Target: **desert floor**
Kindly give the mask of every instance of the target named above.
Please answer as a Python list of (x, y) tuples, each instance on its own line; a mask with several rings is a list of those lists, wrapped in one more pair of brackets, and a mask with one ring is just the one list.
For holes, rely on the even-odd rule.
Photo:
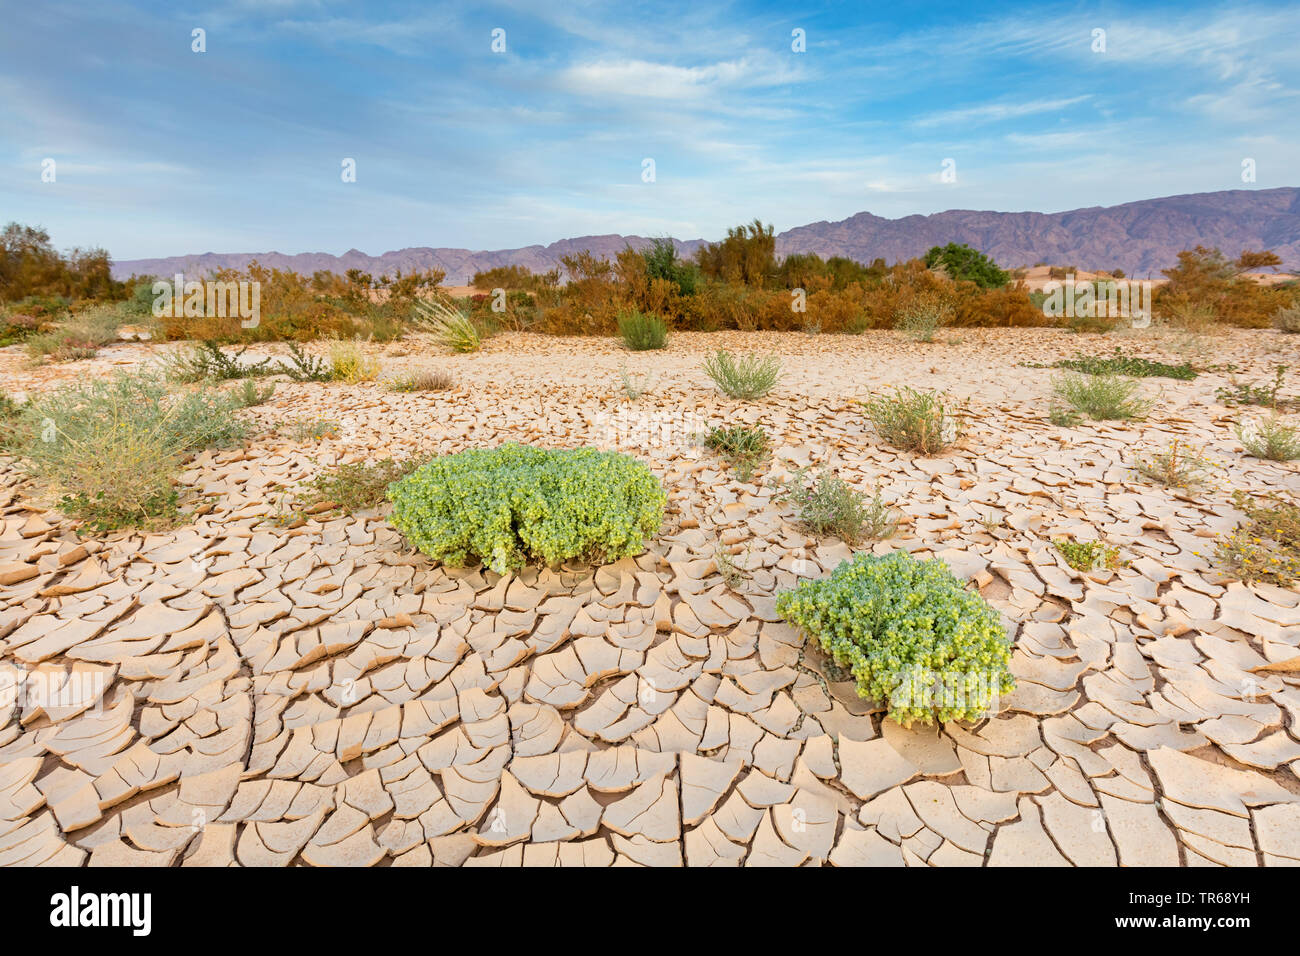
[[(1300, 592), (1232, 581), (1213, 564), (1214, 542), (1237, 523), (1231, 489), (1300, 491), (1300, 466), (1245, 457), (1232, 429), (1243, 413), (1215, 401), (1228, 372), (1142, 382), (1157, 404), (1146, 421), (1055, 427), (1046, 420), (1052, 370), (1022, 366), (1116, 346), (1177, 362), (1188, 348), (1252, 381), (1270, 379), (1275, 363), (1300, 368), (1300, 336), (1240, 331), (1197, 342), (1153, 330), (1094, 337), (1049, 330), (958, 330), (950, 343), (916, 344), (886, 331), (854, 337), (755, 333), (677, 334), (665, 352), (628, 353), (614, 340), (497, 336), (478, 355), (454, 356), (423, 340), (379, 348), (386, 377), (421, 366), (451, 370), (458, 384), (449, 392), (397, 394), (382, 387), (281, 383), (269, 404), (245, 411), (261, 428), (244, 449), (200, 454), (183, 475), (194, 523), (163, 533), (79, 537), (5, 458), (0, 559), (0, 663), (10, 674), (8, 698), (0, 696), (0, 863), (123, 865), (805, 865), (1300, 865), (1300, 673), (1277, 665), (1300, 657)], [(855, 695), (851, 682), (774, 614), (774, 594), (802, 577), (823, 576), (852, 553), (842, 541), (810, 536), (774, 492), (794, 467), (825, 461), (864, 491), (877, 485), (903, 518), (898, 535), (869, 547), (941, 556), (1001, 611), (1015, 636), (1017, 688), (987, 722), (902, 729)], [(438, 566), (408, 550), (380, 512), (279, 522), (297, 484), (336, 462), (439, 454), (507, 441), (616, 447), (646, 460), (670, 493), (665, 526), (643, 555), (613, 565), (497, 574)], [(957, 450), (929, 460), (881, 444), (856, 403), (890, 384), (942, 389), (967, 405), (967, 432)], [(742, 404), (718, 396), (699, 364), (716, 347), (780, 354), (786, 375), (770, 398)], [(17, 349), (0, 350), (0, 385), (27, 392), (149, 361), (169, 347), (121, 343), (88, 362), (30, 370)], [(1220, 464), (1214, 485), (1189, 495), (1141, 481), (1126, 463), (1178, 438)], [(745, 485), (692, 437), (711, 425), (759, 421), (774, 440), (771, 466)], [(1118, 544), (1129, 566), (1088, 577), (1066, 567), (1050, 543), (1068, 535)], [(80, 689), (42, 707), (17, 692), (36, 678)], [(285, 423), (335, 420), (337, 437), (294, 442)], [(633, 403), (623, 395), (619, 367), (652, 377), (652, 391)], [(748, 573), (731, 588), (715, 566), (720, 547)]]

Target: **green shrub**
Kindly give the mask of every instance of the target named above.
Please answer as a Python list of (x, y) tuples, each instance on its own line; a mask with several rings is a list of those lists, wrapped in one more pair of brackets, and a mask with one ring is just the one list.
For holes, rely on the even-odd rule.
[(1281, 462), (1290, 461), (1300, 458), (1300, 430), (1286, 423), (1275, 413), (1266, 418), (1240, 423), (1236, 429), (1237, 436), (1249, 454), (1258, 458)]
[(852, 545), (864, 540), (890, 538), (895, 531), (896, 524), (878, 489), (871, 498), (853, 488), (829, 468), (823, 468), (816, 477), (809, 479), (810, 466), (797, 470), (784, 485), (784, 496), (797, 506), (799, 520), (817, 534), (833, 534)]
[(933, 342), (936, 331), (950, 324), (953, 318), (953, 309), (950, 304), (936, 299), (924, 299), (910, 302), (895, 315), (895, 327), (915, 341), (927, 343)]
[(1141, 395), (1140, 387), (1135, 380), (1111, 374), (1090, 375), (1079, 373), (1069, 373), (1058, 378), (1053, 384), (1053, 394), (1057, 404), (1063, 404), (1096, 420), (1125, 420), (1144, 417), (1150, 411), (1152, 403)]
[(723, 349), (705, 359), (704, 369), (720, 390), (730, 398), (748, 400), (759, 398), (768, 394), (779, 380), (781, 373), (781, 361), (774, 356), (763, 357), (755, 355), (735, 358)]
[(1121, 347), (1116, 346), (1112, 355), (1101, 357), (1097, 356), (1077, 355), (1073, 358), (1057, 361), (1056, 367), (1093, 375), (1124, 375), (1134, 377), (1164, 377), (1180, 380), (1192, 380), (1198, 376), (1191, 364), (1172, 365), (1124, 353)]
[(119, 374), (110, 379), (64, 388), (33, 399), (22, 411), (15, 435), (15, 450), (26, 459), (30, 471), (61, 494), (61, 509), (102, 529), (149, 524), (150, 520), (173, 517), (177, 498), (173, 485), (183, 458), (203, 447), (232, 445), (244, 436), (245, 427), (232, 413), (242, 405), (238, 398), (200, 388), (170, 395), (162, 379), (148, 374)]
[(997, 612), (977, 594), (966, 589), (941, 559), (919, 560), (900, 550), (885, 555), (861, 554), (841, 564), (828, 578), (804, 582), (777, 595), (776, 610), (785, 620), (814, 638), (839, 666), (850, 669), (859, 695), (888, 705), (889, 717), (900, 723), (979, 719), (987, 714), (998, 694), (1010, 692), (1015, 683), (1009, 671), (1011, 646)]
[(186, 383), (243, 379), (274, 374), (281, 368), (269, 358), (256, 362), (245, 363), (240, 361), (249, 347), (242, 348), (232, 356), (225, 353), (215, 341), (207, 340), (185, 349), (174, 352), (164, 358), (162, 363), (165, 375), (172, 381)]
[(495, 449), (472, 449), (434, 459), (388, 489), (394, 505), (391, 521), (418, 550), (449, 565), (462, 565), (476, 557), (499, 574), (534, 560), (551, 566), (567, 560), (613, 561), (639, 553), (661, 524), (666, 496), (659, 482), (644, 464), (629, 456), (587, 448), (552, 450), (508, 443)]
[(770, 443), (765, 432), (759, 427), (733, 426), (727, 428), (715, 427), (704, 437), (704, 444), (722, 455), (737, 473), (740, 480), (748, 482), (761, 462), (766, 458), (770, 450)]
[(892, 395), (870, 399), (863, 403), (865, 411), (883, 440), (899, 449), (928, 455), (938, 453), (956, 441), (961, 432), (960, 420), (946, 408), (942, 396), (934, 392), (923, 392), (911, 387), (901, 387)]
[(1001, 287), (1010, 281), (1010, 274), (1003, 270), (987, 255), (965, 244), (951, 242), (942, 247), (931, 247), (924, 259), (925, 267), (932, 269), (939, 267), (952, 279), (970, 281), (985, 289)]
[(416, 323), (419, 327), (431, 333), (439, 343), (457, 353), (468, 353), (478, 351), (482, 343), (480, 332), (468, 314), (442, 301), (434, 299), (424, 299), (415, 304)]
[(418, 464), (413, 461), (397, 461), (390, 458), (374, 462), (347, 463), (323, 472), (304, 484), (303, 504), (314, 511), (323, 506), (349, 513), (376, 507), (385, 502), (388, 487), (411, 472)]
[(34, 334), (27, 338), (25, 349), (32, 361), (38, 363), (45, 359), (56, 362), (71, 361), (93, 357), (99, 348), (116, 340), (119, 329), (125, 320), (119, 306), (113, 305), (96, 305), (73, 315), (51, 331)]
[(289, 342), (290, 358), (287, 364), (281, 363), (280, 370), (296, 382), (325, 382), (333, 379), (333, 371), (329, 363), (322, 359), (304, 352), (297, 342)]
[(666, 345), (668, 329), (665, 321), (657, 315), (647, 314), (635, 310), (619, 314), (618, 321), (619, 333), (627, 347), (634, 351), (642, 351), (663, 349)]

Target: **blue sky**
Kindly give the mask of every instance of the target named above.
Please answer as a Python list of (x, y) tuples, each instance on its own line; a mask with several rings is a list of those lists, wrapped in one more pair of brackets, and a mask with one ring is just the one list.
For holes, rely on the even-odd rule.
[[(104, 245), (119, 259), (218, 251), (383, 251), (418, 245), (505, 249), (596, 232), (716, 238), (729, 226), (761, 216), (779, 229), (869, 211), (889, 218), (956, 208), (1056, 211), (1196, 191), (1300, 185), (1300, 9), (1296, 5), (1124, 4), (750, 3), (584, 2), (455, 4), (256, 0), (209, 4), (44, 1), (6, 4), (0, 43), (0, 218), (45, 226), (58, 246)], [(342, 159), (356, 160), (356, 183), (340, 180)], [(191, 52), (193, 28), (206, 30), (206, 53)], [(41, 182), (42, 160), (53, 158), (57, 181)], [(493, 29), (505, 30), (505, 53), (491, 51)], [(1242, 183), (1244, 158), (1255, 160), (1256, 182)], [(791, 50), (795, 29), (805, 31), (806, 53)], [(955, 160), (956, 181), (943, 181), (943, 160)], [(655, 182), (641, 179), (646, 158), (655, 160)], [(1105, 30), (1105, 52), (1093, 50), (1096, 29)]]

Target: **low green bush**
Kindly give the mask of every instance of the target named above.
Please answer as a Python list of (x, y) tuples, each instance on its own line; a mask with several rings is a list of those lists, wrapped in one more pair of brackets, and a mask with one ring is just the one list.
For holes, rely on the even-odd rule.
[(889, 717), (906, 726), (915, 721), (975, 720), (987, 715), (997, 696), (1015, 687), (1010, 671), (1011, 646), (997, 612), (977, 594), (965, 588), (941, 559), (919, 560), (900, 550), (885, 555), (861, 554), (837, 567), (828, 578), (803, 582), (777, 595), (776, 610), (784, 619), (816, 640), (838, 665), (850, 669), (861, 697), (887, 704)]
[(815, 477), (809, 477), (810, 466), (796, 470), (785, 484), (782, 495), (797, 506), (799, 520), (817, 534), (833, 534), (850, 544), (869, 539), (885, 539), (891, 537), (897, 527), (891, 511), (878, 490), (870, 498), (855, 489), (828, 467), (823, 468)]
[(1055, 407), (1065, 406), (1096, 420), (1126, 420), (1143, 418), (1151, 411), (1152, 402), (1144, 397), (1136, 380), (1111, 374), (1066, 373), (1053, 382), (1053, 399)]
[(635, 351), (657, 350), (666, 347), (668, 331), (667, 323), (657, 315), (646, 314), (635, 310), (618, 315), (618, 325), (619, 333), (628, 349)]
[(775, 386), (781, 375), (781, 363), (777, 357), (746, 356), (734, 357), (723, 349), (706, 358), (704, 365), (705, 371), (723, 393), (734, 399), (750, 400), (766, 396)]
[(388, 488), (394, 504), (391, 521), (420, 551), (448, 565), (462, 565), (476, 558), (500, 574), (534, 561), (551, 566), (569, 560), (612, 561), (640, 553), (646, 539), (659, 531), (666, 497), (658, 480), (645, 465), (630, 456), (588, 448), (553, 450), (509, 443), (494, 449), (472, 449), (436, 458)]
[(932, 392), (924, 392), (911, 387), (901, 387), (891, 395), (875, 397), (862, 403), (865, 411), (883, 440), (900, 450), (917, 452), (926, 455), (936, 454), (955, 442), (961, 433), (960, 419), (947, 409), (942, 395)]
[(738, 426), (714, 427), (704, 438), (704, 444), (721, 455), (736, 472), (739, 479), (746, 482), (750, 481), (758, 467), (770, 452), (770, 441), (761, 427)]

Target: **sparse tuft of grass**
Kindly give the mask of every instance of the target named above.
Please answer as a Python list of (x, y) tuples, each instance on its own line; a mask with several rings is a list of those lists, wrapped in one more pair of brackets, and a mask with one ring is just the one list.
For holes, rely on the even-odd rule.
[(885, 504), (878, 488), (870, 498), (853, 488), (828, 467), (822, 468), (816, 476), (809, 477), (810, 466), (797, 470), (785, 483), (783, 497), (797, 506), (799, 519), (817, 534), (833, 534), (851, 545), (866, 540), (883, 540), (892, 536), (897, 527), (891, 509)]
[(925, 392), (906, 386), (895, 390), (894, 394), (870, 399), (862, 403), (866, 413), (883, 440), (899, 449), (929, 455), (940, 452), (957, 441), (961, 433), (960, 419), (946, 408), (943, 396), (935, 392)]
[(896, 314), (894, 326), (916, 342), (932, 343), (938, 330), (950, 324), (953, 318), (954, 310), (950, 303), (934, 299), (921, 299), (911, 303)]
[(757, 355), (734, 357), (725, 350), (720, 350), (705, 359), (704, 370), (723, 393), (732, 399), (751, 400), (765, 396), (776, 386), (781, 374), (781, 362), (776, 356), (761, 357)]
[(155, 527), (175, 520), (178, 496), (174, 485), (182, 459), (203, 447), (232, 445), (243, 437), (247, 427), (233, 416), (240, 404), (237, 398), (206, 389), (192, 389), (176, 394), (170, 394), (162, 377), (150, 373), (118, 374), (111, 378), (59, 389), (31, 400), (20, 413), (10, 437), (13, 450), (23, 458), (31, 472), (61, 495), (60, 509), (101, 531), (125, 527)]
[(457, 353), (468, 353), (478, 351), (482, 344), (482, 338), (478, 328), (468, 314), (439, 299), (423, 299), (415, 304), (415, 324), (431, 333), (439, 343)]
[(274, 394), (276, 386), (274, 382), (269, 383), (265, 388), (259, 388), (252, 379), (244, 379), (241, 384), (233, 393), (243, 408), (261, 405), (268, 401)]
[(734, 426), (725, 428), (714, 428), (704, 437), (704, 444), (722, 455), (735, 471), (740, 481), (749, 482), (759, 466), (769, 453), (770, 443), (765, 432), (759, 427)]
[(48, 360), (54, 362), (72, 361), (94, 357), (99, 348), (116, 340), (118, 331), (125, 321), (118, 305), (98, 305), (72, 315), (51, 331), (32, 334), (26, 340), (25, 348), (30, 360), (35, 364)]
[(1281, 462), (1290, 461), (1300, 458), (1300, 429), (1286, 423), (1274, 412), (1266, 418), (1240, 423), (1236, 429), (1236, 434), (1248, 453), (1257, 458)]
[(1293, 334), (1300, 333), (1300, 304), (1295, 304), (1289, 307), (1280, 308), (1274, 317), (1273, 326), (1281, 332)]
[(1111, 374), (1090, 375), (1081, 373), (1068, 373), (1058, 378), (1053, 384), (1054, 397), (1058, 406), (1062, 404), (1096, 420), (1126, 420), (1144, 417), (1151, 410), (1152, 402), (1142, 396), (1139, 385), (1135, 380)]
[[(751, 572), (737, 564), (732, 555), (719, 544), (715, 549), (714, 556), (715, 564), (719, 573), (728, 587), (733, 590), (739, 590), (743, 583), (751, 577)], [(746, 554), (750, 553), (747, 548)]]
[(1169, 487), (1191, 489), (1203, 483), (1214, 466), (1212, 462), (1186, 447), (1180, 440), (1175, 439), (1164, 449), (1135, 459), (1132, 466), (1137, 473), (1151, 480)]
[(666, 347), (668, 331), (667, 323), (659, 316), (634, 310), (629, 312), (620, 313), (617, 320), (619, 333), (628, 349), (635, 351), (657, 350)]
[(441, 391), (453, 388), (456, 382), (450, 373), (442, 370), (428, 369), (427, 368), (392, 379), (388, 384), (390, 390), (396, 392)]
[(622, 386), (625, 395), (631, 401), (636, 401), (644, 395), (652, 391), (654, 382), (653, 378), (649, 373), (642, 374), (630, 373), (625, 366), (620, 366), (619, 372)]
[(380, 461), (343, 464), (321, 473), (303, 485), (304, 493), (301, 504), (313, 512), (327, 509), (351, 513), (377, 507), (385, 501), (389, 485), (410, 473), (419, 464), (414, 461), (400, 461), (389, 458)]
[(333, 380), (352, 385), (373, 381), (378, 377), (381, 368), (379, 360), (368, 352), (358, 340), (349, 340), (331, 343), (329, 351), (329, 363)]

